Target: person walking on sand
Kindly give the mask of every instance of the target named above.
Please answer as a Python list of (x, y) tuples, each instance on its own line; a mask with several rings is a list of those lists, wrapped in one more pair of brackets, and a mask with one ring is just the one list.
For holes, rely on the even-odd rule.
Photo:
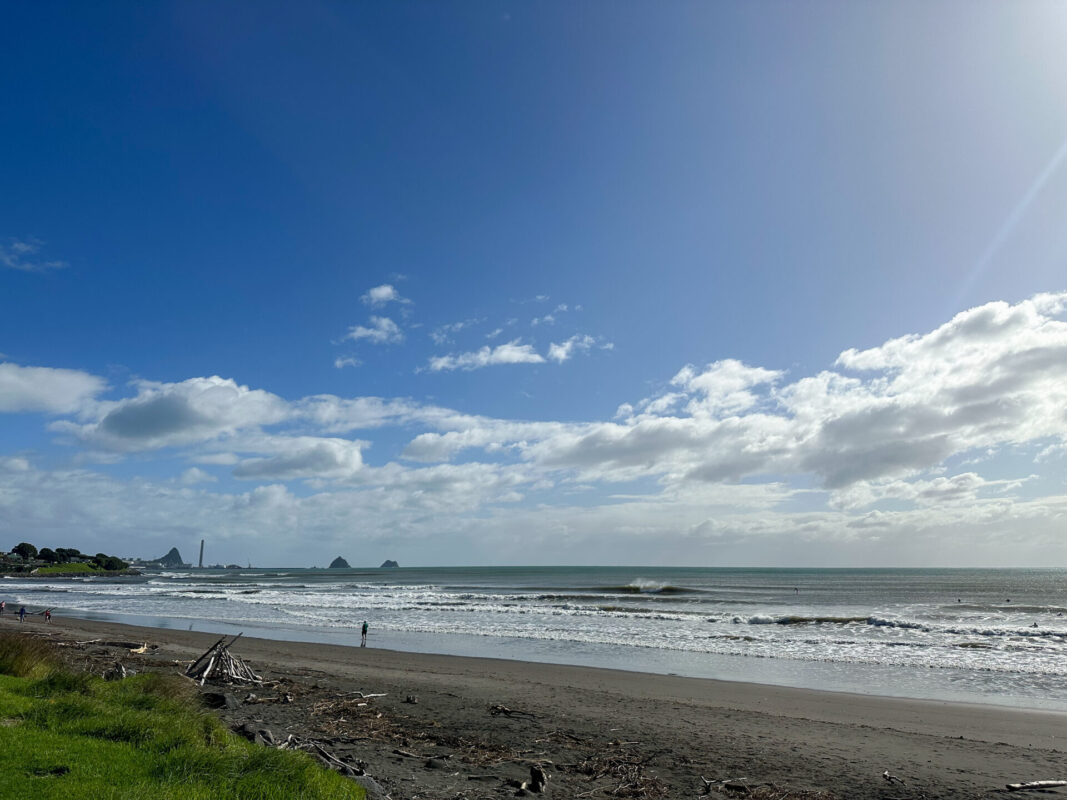
[(361, 648), (366, 646), (368, 630), (368, 625), (367, 621), (363, 621), (362, 625), (361, 634)]
[(2, 616), (3, 615), (6, 608), (6, 601), (0, 601), (0, 616)]
[(21, 624), (24, 620), (26, 615), (26, 610), (24, 605), (20, 607), (19, 614), (19, 620)]
[(52, 616), (51, 609), (46, 609), (44, 613), (44, 618), (46, 623), (50, 623)]

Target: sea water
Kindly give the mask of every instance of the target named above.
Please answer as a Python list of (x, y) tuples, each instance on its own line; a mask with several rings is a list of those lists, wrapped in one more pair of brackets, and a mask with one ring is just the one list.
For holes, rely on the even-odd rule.
[(162, 627), (224, 632), (304, 641), (356, 644), (363, 620), (371, 626), (371, 647), (582, 665), (865, 693), (1067, 710), (1067, 571), (1031, 569), (779, 569), (576, 567), (388, 569), (264, 569), (164, 571), (119, 578), (27, 579), (7, 576), (0, 589), (9, 606), (52, 607), (55, 613)]

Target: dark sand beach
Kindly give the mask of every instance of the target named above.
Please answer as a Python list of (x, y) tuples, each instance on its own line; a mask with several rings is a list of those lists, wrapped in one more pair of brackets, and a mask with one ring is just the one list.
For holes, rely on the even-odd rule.
[[(1061, 779), (1067, 776), (1067, 714), (817, 691), (612, 670), (421, 654), (241, 637), (231, 650), (274, 684), (264, 688), (205, 686), (205, 691), (230, 693), (230, 707), (217, 710), (234, 729), (267, 730), (279, 742), (290, 735), (317, 742), (336, 758), (364, 771), (391, 800), (513, 797), (535, 763), (549, 774), (547, 796), (559, 798), (610, 797), (675, 798), (747, 796), (743, 790), (717, 785), (707, 790), (703, 779), (764, 788), (765, 796), (805, 798), (976, 798), (1002, 795), (1008, 782)], [(72, 663), (100, 672), (118, 659), (130, 669), (177, 672), (217, 640), (218, 635), (63, 618), (47, 625), (36, 615), (20, 626), (15, 616), (3, 616), (0, 628), (48, 635)], [(128, 652), (133, 642), (149, 645), (144, 654)], [(904, 782), (884, 780), (885, 770)], [(363, 699), (356, 692), (386, 696)]]

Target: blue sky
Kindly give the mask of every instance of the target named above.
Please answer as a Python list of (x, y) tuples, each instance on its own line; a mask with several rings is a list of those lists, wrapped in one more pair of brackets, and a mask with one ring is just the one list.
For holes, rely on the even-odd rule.
[(1067, 564), (1065, 462), (1067, 379), (1067, 166), (1067, 16), (1057, 3), (302, 3), (183, 3), (21, 4), (7, 10), (0, 49), (0, 501), (0, 548), (22, 541), (153, 557), (176, 544), (188, 558), (207, 537), (209, 560), (311, 565), (342, 554), (354, 564), (630, 563), (635, 564)]

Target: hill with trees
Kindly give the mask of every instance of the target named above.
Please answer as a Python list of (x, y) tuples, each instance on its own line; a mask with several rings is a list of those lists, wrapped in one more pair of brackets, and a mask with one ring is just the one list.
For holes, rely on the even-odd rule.
[(81, 574), (98, 572), (119, 573), (128, 570), (130, 564), (118, 557), (102, 553), (93, 555), (83, 554), (76, 548), (59, 547), (54, 549), (49, 547), (43, 547), (39, 550), (35, 545), (27, 542), (21, 542), (6, 553), (0, 553), (0, 573), (38, 574), (42, 575)]

